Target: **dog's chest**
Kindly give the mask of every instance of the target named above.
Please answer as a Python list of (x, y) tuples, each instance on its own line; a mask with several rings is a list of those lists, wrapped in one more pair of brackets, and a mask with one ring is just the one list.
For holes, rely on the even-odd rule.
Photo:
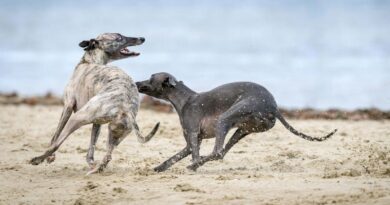
[(201, 120), (200, 127), (200, 132), (202, 136), (202, 138), (206, 139), (215, 137), (216, 127), (218, 116), (207, 116)]

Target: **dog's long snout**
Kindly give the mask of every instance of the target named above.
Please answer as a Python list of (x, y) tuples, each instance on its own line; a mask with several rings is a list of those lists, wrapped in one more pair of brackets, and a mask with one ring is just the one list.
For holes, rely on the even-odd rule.
[(136, 85), (139, 92), (149, 91), (147, 90), (149, 90), (149, 86), (144, 84), (145, 83), (140, 82), (136, 82)]
[(145, 42), (145, 38), (143, 37), (126, 37), (128, 45), (129, 46), (134, 46), (143, 44)]
[(140, 88), (141, 84), (141, 82), (136, 82), (136, 85), (138, 89)]

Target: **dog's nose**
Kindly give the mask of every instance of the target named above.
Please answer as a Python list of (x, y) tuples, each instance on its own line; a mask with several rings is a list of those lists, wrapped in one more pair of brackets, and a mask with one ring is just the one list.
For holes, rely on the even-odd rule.
[(145, 42), (145, 38), (144, 37), (140, 37), (139, 39), (142, 43)]

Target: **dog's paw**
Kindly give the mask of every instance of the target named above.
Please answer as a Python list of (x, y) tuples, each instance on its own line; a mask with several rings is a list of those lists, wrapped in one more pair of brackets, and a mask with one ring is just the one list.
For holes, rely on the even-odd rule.
[(192, 164), (186, 167), (187, 169), (192, 171), (196, 171), (199, 166), (195, 163)]
[(46, 158), (46, 162), (49, 164), (55, 161), (55, 155), (52, 155)]
[(95, 165), (92, 169), (92, 166), (91, 169), (89, 172), (88, 171), (86, 175), (88, 176), (89, 175), (97, 173), (102, 173), (107, 165), (108, 164), (99, 164)]
[(103, 172), (103, 168), (100, 166), (96, 166), (96, 167), (92, 169), (88, 172), (87, 172), (86, 176), (97, 173), (99, 173)]
[(33, 165), (39, 165), (40, 164), (45, 160), (41, 157), (36, 157), (32, 159), (31, 159), (29, 163)]

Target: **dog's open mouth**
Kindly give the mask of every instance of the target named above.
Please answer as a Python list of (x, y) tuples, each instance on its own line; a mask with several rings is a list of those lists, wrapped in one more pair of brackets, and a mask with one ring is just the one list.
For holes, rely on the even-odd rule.
[(120, 54), (126, 56), (137, 56), (141, 54), (136, 52), (130, 51), (126, 48), (122, 48), (120, 51)]

